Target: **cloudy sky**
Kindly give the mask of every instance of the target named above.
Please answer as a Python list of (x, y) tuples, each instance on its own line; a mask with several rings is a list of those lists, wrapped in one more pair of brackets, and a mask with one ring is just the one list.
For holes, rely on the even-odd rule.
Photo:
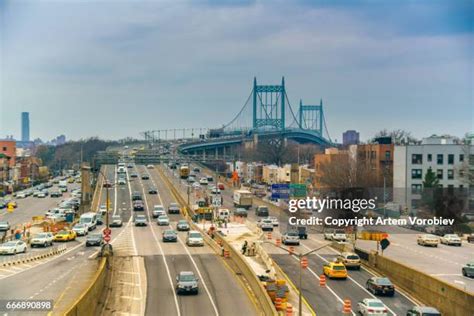
[(251, 90), (254, 75), (260, 83), (275, 84), (284, 76), (290, 102), (295, 109), (301, 97), (309, 105), (323, 99), (328, 129), (333, 139), (342, 140), (341, 133), (348, 129), (358, 129), (365, 140), (382, 128), (410, 130), (416, 137), (447, 133), (459, 136), (474, 130), (473, 27), (474, 14), (473, 1), (358, 1), (250, 1), (243, 0), (175, 1), (9, 1), (0, 1), (0, 137), (10, 134), (20, 137), (20, 111), (30, 111), (32, 137), (50, 138), (63, 133), (73, 139), (94, 136), (110, 139), (128, 136), (138, 137), (143, 130), (190, 127), (213, 127), (229, 122), (244, 104)]

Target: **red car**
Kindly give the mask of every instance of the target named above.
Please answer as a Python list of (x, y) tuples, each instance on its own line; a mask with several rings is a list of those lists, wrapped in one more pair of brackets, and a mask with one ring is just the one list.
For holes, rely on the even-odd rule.
[(217, 187), (218, 187), (219, 190), (225, 190), (225, 187), (223, 183), (218, 183)]

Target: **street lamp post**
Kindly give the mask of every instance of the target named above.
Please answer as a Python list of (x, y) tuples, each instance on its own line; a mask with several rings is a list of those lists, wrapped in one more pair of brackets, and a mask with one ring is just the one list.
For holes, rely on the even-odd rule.
[(302, 272), (303, 268), (302, 263), (302, 259), (314, 252), (326, 247), (330, 245), (332, 243), (328, 243), (321, 246), (313, 249), (304, 253), (295, 253), (286, 248), (267, 241), (263, 241), (263, 243), (267, 243), (283, 250), (287, 252), (291, 255), (293, 255), (297, 256), (299, 263), (299, 270), (298, 291), (298, 304), (299, 308), (298, 313), (299, 316), (302, 316)]

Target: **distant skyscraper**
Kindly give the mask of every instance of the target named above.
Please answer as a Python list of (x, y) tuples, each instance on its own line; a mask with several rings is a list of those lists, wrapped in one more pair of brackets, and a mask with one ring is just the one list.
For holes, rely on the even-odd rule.
[(347, 131), (343, 133), (343, 145), (354, 145), (359, 143), (359, 134), (357, 131), (353, 130), (347, 130)]
[(22, 133), (21, 138), (22, 142), (29, 142), (30, 140), (30, 129), (29, 112), (22, 112), (21, 116), (22, 120)]

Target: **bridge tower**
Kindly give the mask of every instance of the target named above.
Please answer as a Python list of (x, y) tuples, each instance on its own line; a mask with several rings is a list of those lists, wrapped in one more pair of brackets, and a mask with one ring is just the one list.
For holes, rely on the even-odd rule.
[(319, 133), (319, 135), (323, 135), (323, 103), (321, 98), (319, 105), (304, 105), (301, 99), (300, 101), (299, 112), (299, 125), (301, 129), (314, 131)]
[(282, 77), (281, 85), (258, 85), (256, 77), (254, 77), (253, 95), (253, 129), (256, 130), (268, 127), (272, 127), (278, 130), (285, 130), (285, 108), (286, 94), (284, 77)]

